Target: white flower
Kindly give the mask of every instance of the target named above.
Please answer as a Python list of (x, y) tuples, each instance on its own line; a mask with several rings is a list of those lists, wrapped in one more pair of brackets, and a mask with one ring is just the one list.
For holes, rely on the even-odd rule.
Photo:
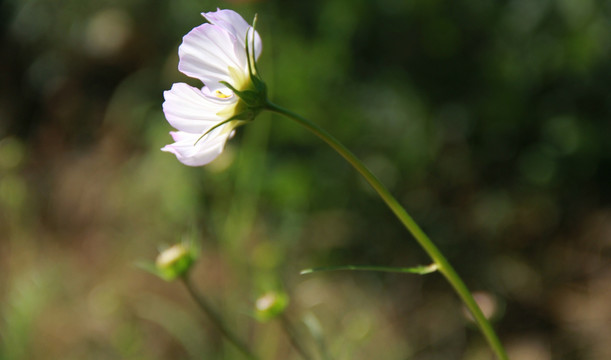
[[(183, 83), (175, 83), (169, 91), (165, 91), (163, 108), (167, 121), (179, 131), (170, 132), (175, 142), (160, 149), (175, 154), (179, 161), (188, 166), (200, 166), (209, 163), (222, 153), (226, 142), (233, 134), (235, 128), (247, 120), (252, 120), (260, 108), (261, 99), (265, 98), (264, 84), (255, 76), (255, 62), (261, 52), (261, 40), (257, 32), (238, 14), (231, 10), (219, 10), (202, 14), (209, 22), (196, 27), (183, 37), (183, 41), (179, 48), (179, 70), (188, 76), (200, 79), (205, 85), (199, 89)], [(247, 54), (247, 35), (250, 58)]]

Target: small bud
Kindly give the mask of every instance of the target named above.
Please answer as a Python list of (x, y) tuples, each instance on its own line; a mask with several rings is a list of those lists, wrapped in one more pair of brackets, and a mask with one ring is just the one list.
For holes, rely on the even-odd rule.
[(196, 256), (194, 249), (186, 243), (180, 243), (170, 247), (161, 252), (157, 258), (155, 264), (159, 275), (164, 279), (169, 281), (186, 274), (189, 270), (194, 262), (195, 262)]
[(268, 292), (258, 298), (255, 304), (256, 312), (255, 314), (257, 319), (260, 321), (267, 321), (272, 319), (282, 314), (288, 305), (289, 301), (288, 297), (286, 294), (279, 292), (275, 292), (271, 291), (273, 292)]

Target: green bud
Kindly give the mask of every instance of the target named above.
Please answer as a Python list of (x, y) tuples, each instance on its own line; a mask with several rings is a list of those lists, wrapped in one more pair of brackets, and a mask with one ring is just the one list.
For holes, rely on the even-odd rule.
[(273, 319), (282, 314), (285, 310), (289, 303), (288, 297), (285, 293), (272, 291), (266, 293), (257, 299), (255, 306), (255, 315), (258, 320), (264, 322)]
[(168, 281), (173, 280), (186, 274), (196, 260), (196, 252), (190, 244), (181, 243), (172, 246), (162, 251), (158, 256), (156, 260), (155, 265), (158, 275)]

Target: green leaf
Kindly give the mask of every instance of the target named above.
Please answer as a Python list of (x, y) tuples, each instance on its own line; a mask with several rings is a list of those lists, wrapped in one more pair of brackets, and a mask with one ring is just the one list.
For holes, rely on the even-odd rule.
[(437, 271), (438, 267), (436, 263), (431, 263), (433, 264), (406, 268), (391, 267), (377, 266), (369, 266), (349, 265), (313, 268), (305, 269), (300, 272), (301, 275), (309, 274), (317, 272), (328, 271), (337, 271), (341, 270), (356, 271), (367, 271), (388, 272), (409, 273), (423, 275), (431, 273)]

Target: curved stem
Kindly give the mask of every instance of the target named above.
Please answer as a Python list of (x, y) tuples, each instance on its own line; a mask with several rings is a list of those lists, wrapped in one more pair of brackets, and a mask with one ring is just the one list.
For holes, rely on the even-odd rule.
[(199, 292), (195, 289), (187, 274), (181, 278), (185, 286), (195, 301), (202, 310), (209, 318), (213, 324), (217, 327), (224, 337), (228, 340), (241, 352), (248, 358), (252, 360), (259, 360), (259, 358), (250, 351), (247, 345), (240, 340), (224, 323), (220, 316)]
[(475, 301), (471, 293), (457, 273), (437, 247), (386, 188), (377, 178), (358, 158), (333, 136), (314, 123), (290, 111), (268, 101), (267, 110), (283, 115), (295, 121), (316, 135), (330, 146), (355, 168), (373, 188), (411, 234), (437, 265), (439, 270), (445, 277), (454, 289), (473, 316), (478, 326), (499, 360), (508, 360), (507, 354), (492, 327)]
[(296, 331), (293, 327), (291, 323), (284, 313), (280, 317), (280, 319), (283, 329), (288, 337), (292, 345), (295, 349), (301, 356), (305, 360), (311, 360), (312, 358), (302, 345), (298, 339), (298, 336)]

